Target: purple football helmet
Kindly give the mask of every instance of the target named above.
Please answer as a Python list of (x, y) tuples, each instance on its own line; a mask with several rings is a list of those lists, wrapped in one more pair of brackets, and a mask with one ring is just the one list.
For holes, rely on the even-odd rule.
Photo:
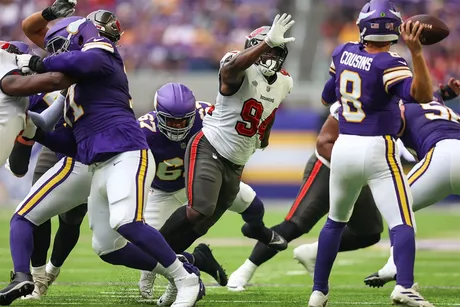
[(395, 43), (398, 41), (400, 34), (400, 27), (402, 23), (402, 18), (400, 13), (392, 2), (388, 0), (372, 0), (364, 5), (356, 22), (360, 31), (360, 42), (363, 43), (366, 41), (381, 42), (388, 42)]
[(158, 124), (159, 130), (168, 138), (173, 141), (181, 141), (187, 136), (194, 123), (196, 110), (196, 100), (192, 91), (184, 85), (177, 83), (169, 83), (164, 85), (155, 93), (154, 102), (154, 108), (157, 114)]
[(89, 39), (100, 36), (98, 30), (92, 22), (84, 17), (74, 16), (71, 17), (63, 18), (48, 30), (45, 36), (45, 48), (51, 55), (69, 51), (81, 50), (83, 46)]
[(19, 41), (10, 41), (9, 43), (17, 48), (21, 54), (26, 54), (35, 55), (35, 54), (30, 47), (30, 46), (23, 42)]

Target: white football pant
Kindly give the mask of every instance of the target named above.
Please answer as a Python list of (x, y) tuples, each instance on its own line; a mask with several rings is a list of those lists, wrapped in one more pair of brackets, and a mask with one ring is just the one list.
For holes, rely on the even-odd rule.
[(348, 222), (353, 211), (354, 205), (363, 186), (368, 184), (370, 188), (377, 207), (391, 229), (396, 226), (406, 224), (415, 228), (415, 221), (412, 210), (412, 195), (400, 161), (399, 152), (394, 139), (389, 136), (357, 136), (340, 134), (333, 147), (331, 159), (330, 188), (330, 208), (329, 217), (335, 222)]
[(64, 157), (51, 168), (42, 175), (32, 187), (25, 199), (19, 204), (16, 210), (17, 214), (24, 217), (35, 225), (40, 225), (53, 217), (66, 212), (82, 204), (87, 202), (91, 184), (92, 173), (88, 172), (88, 167), (70, 157)]
[(460, 161), (459, 157), (460, 149), (460, 140), (452, 139), (439, 141), (427, 154), (424, 159), (414, 166), (408, 175), (408, 180), (413, 196), (413, 210), (417, 211), (433, 204), (441, 200), (451, 194), (455, 194), (460, 195)]
[(155, 174), (155, 161), (149, 149), (141, 150), (122, 153), (106, 161), (91, 165), (90, 169), (93, 173), (90, 194), (88, 200), (88, 214), (90, 226), (93, 232), (92, 243), (93, 249), (99, 256), (104, 255), (117, 250), (125, 246), (127, 242), (116, 230), (123, 225), (133, 222), (144, 222), (144, 210), (148, 195), (148, 191)]

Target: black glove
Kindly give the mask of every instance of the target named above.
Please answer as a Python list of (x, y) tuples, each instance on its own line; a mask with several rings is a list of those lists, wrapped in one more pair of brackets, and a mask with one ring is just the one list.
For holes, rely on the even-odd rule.
[(41, 73), (47, 72), (46, 71), (42, 58), (38, 56), (35, 55), (31, 57), (29, 63), (29, 69), (34, 72)]
[(50, 21), (54, 20), (58, 18), (66, 17), (72, 15), (75, 11), (75, 7), (77, 3), (77, 0), (57, 0), (49, 7), (45, 8), (42, 12), (42, 16), (45, 20)]
[(440, 93), (442, 98), (444, 101), (451, 100), (457, 97), (458, 96), (455, 92), (451, 87), (447, 85), (443, 85), (440, 89)]

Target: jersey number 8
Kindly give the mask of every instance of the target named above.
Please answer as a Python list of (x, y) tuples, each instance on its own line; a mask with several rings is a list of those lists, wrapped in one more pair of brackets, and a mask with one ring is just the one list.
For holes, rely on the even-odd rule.
[(358, 123), (363, 121), (366, 116), (362, 108), (362, 104), (360, 100), (362, 93), (362, 82), (361, 78), (357, 72), (350, 71), (345, 69), (340, 76), (340, 89), (342, 109), (342, 115), (347, 122), (353, 122)]

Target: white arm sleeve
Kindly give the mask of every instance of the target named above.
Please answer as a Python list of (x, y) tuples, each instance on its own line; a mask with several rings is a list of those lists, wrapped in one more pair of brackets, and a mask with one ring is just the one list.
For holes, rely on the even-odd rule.
[(40, 114), (32, 111), (28, 111), (28, 114), (36, 126), (45, 131), (52, 131), (57, 123), (63, 115), (65, 101), (67, 90), (63, 90), (58, 96), (54, 102), (45, 110)]

